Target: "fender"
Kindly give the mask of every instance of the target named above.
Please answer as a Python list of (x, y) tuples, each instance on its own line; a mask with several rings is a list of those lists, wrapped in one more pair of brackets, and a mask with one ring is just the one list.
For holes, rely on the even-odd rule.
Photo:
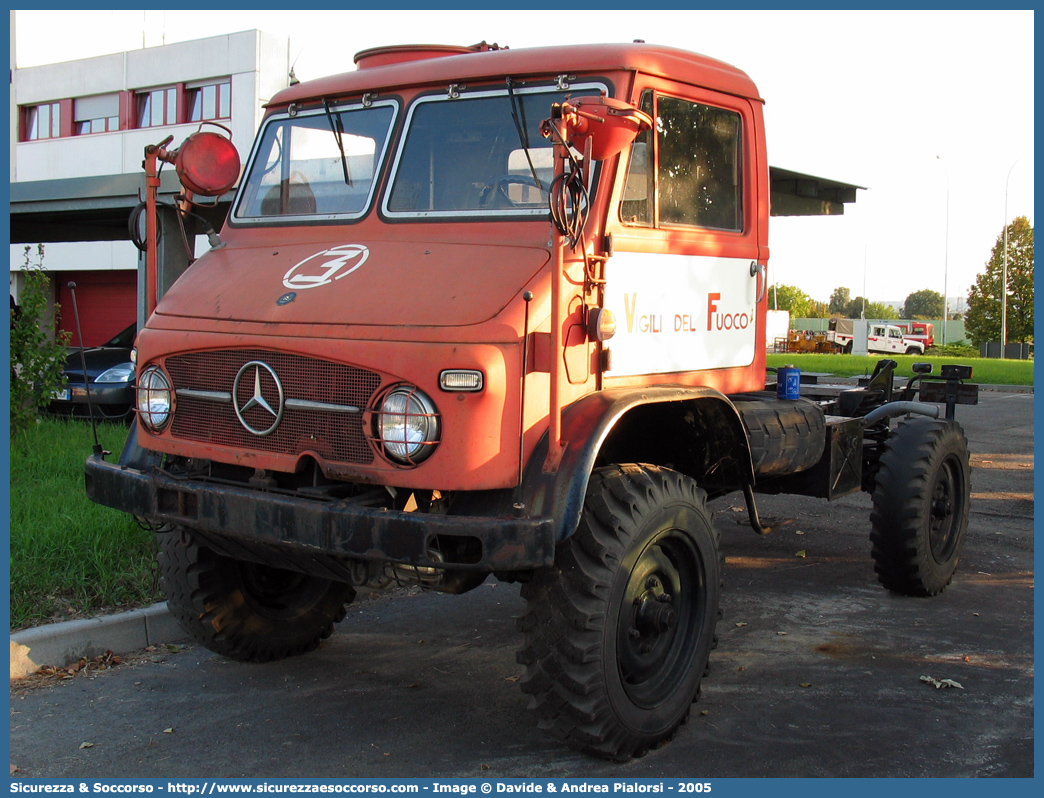
[[(567, 445), (556, 473), (542, 470), (549, 446), (546, 434), (536, 446), (525, 469), (521, 492), (524, 515), (553, 518), (559, 542), (571, 536), (578, 526), (591, 473), (597, 467), (619, 462), (648, 462), (670, 467), (696, 478), (713, 495), (720, 495), (753, 483), (754, 477), (749, 444), (739, 413), (725, 395), (710, 387), (659, 386), (655, 387), (610, 389), (585, 396), (563, 411), (562, 436)], [(659, 435), (641, 435), (655, 421)]]

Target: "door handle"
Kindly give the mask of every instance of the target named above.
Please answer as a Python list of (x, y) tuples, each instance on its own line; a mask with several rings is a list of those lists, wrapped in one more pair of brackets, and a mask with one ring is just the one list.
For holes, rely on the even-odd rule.
[(751, 261), (750, 268), (750, 276), (756, 278), (757, 282), (757, 294), (755, 304), (760, 304), (766, 293), (767, 289), (767, 264), (759, 264), (757, 261)]

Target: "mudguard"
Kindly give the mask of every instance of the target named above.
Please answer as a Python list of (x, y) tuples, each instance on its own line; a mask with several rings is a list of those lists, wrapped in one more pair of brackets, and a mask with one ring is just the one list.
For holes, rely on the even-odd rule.
[[(521, 492), (523, 508), (517, 508), (528, 517), (552, 517), (559, 542), (573, 534), (579, 523), (590, 476), (595, 468), (617, 462), (649, 462), (674, 468), (695, 478), (712, 495), (735, 490), (754, 481), (749, 445), (740, 415), (725, 395), (710, 387), (666, 386), (610, 389), (588, 395), (564, 410), (562, 422), (562, 438), (567, 446), (556, 471), (546, 471), (544, 466), (548, 451), (548, 436), (541, 438), (525, 469)], [(641, 435), (641, 428), (648, 423), (657, 423), (655, 434)]]

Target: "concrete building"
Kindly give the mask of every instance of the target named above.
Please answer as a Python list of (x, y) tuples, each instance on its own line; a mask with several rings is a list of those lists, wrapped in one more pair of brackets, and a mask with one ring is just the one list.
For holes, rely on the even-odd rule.
[[(137, 319), (139, 252), (130, 240), (128, 216), (144, 195), (143, 148), (174, 135), (173, 148), (198, 129), (218, 130), (211, 123), (226, 127), (244, 163), (268, 98), (289, 84), (288, 39), (256, 30), (23, 69), (16, 68), (15, 16), (11, 11), (11, 241), (10, 254), (11, 294), (18, 300), (27, 245), (35, 262), (38, 243), (44, 243), (43, 269), (51, 275), (56, 301), (68, 310), (68, 281), (75, 281), (85, 345), (101, 344)], [(172, 167), (165, 167), (160, 197), (168, 200), (180, 189)], [(232, 192), (202, 212), (216, 224), (224, 217)], [(59, 313), (59, 328), (75, 331), (71, 312)]]

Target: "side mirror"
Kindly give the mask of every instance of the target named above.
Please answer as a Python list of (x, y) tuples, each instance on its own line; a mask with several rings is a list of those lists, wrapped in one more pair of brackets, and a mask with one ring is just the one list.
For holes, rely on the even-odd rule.
[(569, 100), (563, 104), (563, 112), (572, 116), (569, 144), (584, 153), (587, 140), (591, 141), (591, 156), (593, 160), (605, 160), (618, 154), (632, 143), (637, 134), (652, 127), (652, 120), (649, 115), (622, 101), (602, 96), (586, 96)]

